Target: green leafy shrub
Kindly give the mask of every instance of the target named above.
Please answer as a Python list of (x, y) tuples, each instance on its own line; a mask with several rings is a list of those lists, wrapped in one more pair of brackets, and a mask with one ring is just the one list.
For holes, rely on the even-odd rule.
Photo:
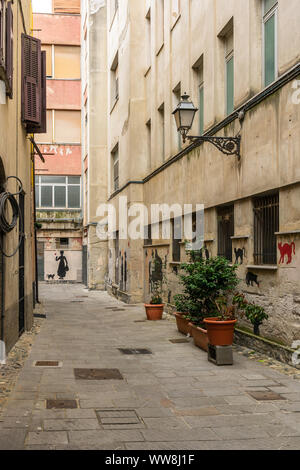
[(183, 287), (183, 293), (175, 296), (175, 303), (177, 311), (185, 314), (194, 324), (201, 324), (205, 317), (222, 317), (229, 311), (220, 306), (227, 299), (229, 294), (236, 288), (239, 282), (236, 272), (237, 266), (231, 266), (226, 258), (216, 257), (208, 259), (203, 259), (200, 252), (190, 252), (190, 262), (182, 264), (181, 269), (186, 273), (180, 275), (180, 280)]
[(236, 294), (233, 298), (233, 304), (237, 306), (237, 307), (249, 321), (250, 321), (254, 328), (254, 334), (258, 336), (261, 334), (259, 328), (263, 323), (263, 321), (268, 319), (269, 317), (265, 311), (263, 307), (256, 305), (252, 303), (248, 302), (243, 294)]

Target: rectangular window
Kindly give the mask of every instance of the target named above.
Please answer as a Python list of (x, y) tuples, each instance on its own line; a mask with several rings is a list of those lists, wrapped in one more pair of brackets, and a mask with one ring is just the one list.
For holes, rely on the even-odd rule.
[(54, 115), (54, 142), (58, 144), (81, 144), (81, 111), (66, 110), (55, 110)]
[(52, 53), (53, 49), (52, 45), (42, 45), (41, 50), (46, 52), (46, 74), (47, 78), (52, 78), (53, 76), (52, 57)]
[(43, 134), (36, 134), (35, 137), (35, 141), (38, 143), (47, 144), (51, 144), (54, 142), (53, 137), (53, 111), (51, 110), (47, 110), (47, 115), (46, 113), (47, 119), (47, 133)]
[(113, 191), (117, 191), (119, 188), (119, 151), (118, 144), (112, 152), (112, 179), (113, 179), (112, 183)]
[(171, 27), (173, 27), (177, 20), (180, 15), (180, 0), (171, 0)]
[(158, 112), (158, 127), (160, 136), (159, 140), (159, 144), (161, 159), (162, 163), (165, 159), (165, 118), (164, 103), (159, 107)]
[(110, 0), (110, 23), (112, 23), (114, 19), (118, 9), (119, 4), (118, 0)]
[(46, 13), (51, 14), (53, 10), (52, 1), (53, 0), (42, 0), (44, 1), (38, 0), (32, 0), (32, 9), (33, 13)]
[(54, 13), (61, 13), (76, 14), (80, 14), (80, 0), (53, 0), (53, 5)]
[(146, 68), (148, 69), (151, 65), (151, 37), (152, 39), (151, 30), (151, 8), (149, 8), (149, 9), (146, 16), (146, 24), (147, 42), (147, 61)]
[(264, 0), (263, 5), (263, 25), (264, 47), (264, 85), (267, 86), (273, 82), (274, 82), (277, 77), (277, 23), (278, 5), (277, 1), (271, 0)]
[(234, 42), (233, 31), (227, 35), (225, 42), (225, 62), (226, 74), (225, 78), (226, 82), (226, 113), (227, 115), (231, 114), (234, 110)]
[(69, 238), (59, 238), (57, 239), (56, 240), (56, 248), (59, 249), (68, 249), (69, 247)]
[(151, 246), (153, 242), (152, 239), (152, 226), (150, 225), (144, 227), (144, 245), (149, 246)]
[[(173, 108), (175, 109), (180, 101), (181, 99), (181, 83), (177, 83), (179, 84), (173, 89)], [(175, 136), (174, 140), (176, 143), (177, 150), (180, 151), (182, 147), (182, 141), (181, 134), (178, 132), (176, 122), (175, 124), (175, 119), (173, 122), (174, 136)]]
[(164, 43), (164, 9), (165, 7), (164, 0), (156, 0), (155, 5), (156, 3), (156, 21), (155, 25), (156, 29), (156, 54), (158, 54), (162, 47)]
[(81, 178), (71, 176), (67, 177), (63, 176), (36, 176), (35, 182), (36, 198), (36, 207), (40, 209), (80, 209), (81, 205)]
[(232, 252), (232, 238), (230, 238), (234, 236), (234, 206), (227, 206), (229, 207), (219, 208), (217, 212), (218, 226), (218, 256), (223, 257), (232, 262), (233, 255)]
[(150, 120), (146, 123), (147, 137), (147, 167), (149, 171), (151, 168), (151, 149), (152, 131), (151, 120)]
[(113, 107), (116, 102), (119, 98), (119, 81), (118, 60), (118, 53), (117, 53), (111, 66), (111, 79), (110, 83), (111, 87), (111, 108)]
[(254, 199), (253, 206), (254, 204), (254, 263), (257, 265), (277, 265), (277, 242), (275, 233), (279, 231), (279, 195), (278, 193), (274, 195), (262, 197)]
[(81, 51), (79, 46), (72, 46), (54, 45), (54, 75), (56, 79), (80, 79), (81, 75), (81, 70), (80, 55)]
[(172, 258), (173, 262), (180, 262), (181, 258), (181, 252), (182, 232), (182, 219), (179, 217), (172, 220)]

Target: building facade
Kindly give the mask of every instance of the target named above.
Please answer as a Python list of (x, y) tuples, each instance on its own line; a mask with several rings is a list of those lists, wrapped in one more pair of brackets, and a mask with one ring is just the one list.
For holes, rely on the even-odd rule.
[(81, 82), (80, 47), (80, 1), (45, 0), (33, 2), (33, 27), (35, 34), (42, 42), (42, 50), (46, 52), (47, 62), (47, 133), (36, 136), (36, 141), (45, 161), (36, 155), (35, 164), (35, 177), (36, 215), (39, 226), (37, 238), (39, 281), (55, 281), (82, 282), (82, 226), (81, 155)]
[[(118, 212), (124, 203), (129, 210), (133, 204), (142, 203), (150, 210), (152, 204), (194, 204), (205, 204), (205, 256), (224, 256), (239, 266), (240, 289), (248, 299), (265, 307), (269, 317), (261, 331), (265, 336), (278, 339), (289, 345), (300, 336), (300, 180), (299, 167), (300, 86), (300, 34), (297, 26), (300, 14), (297, 1), (269, 0), (203, 0), (123, 0), (104, 2), (93, 2), (95, 12), (86, 12), (84, 44), (91, 40), (95, 14), (106, 19), (106, 33), (98, 37), (98, 52), (89, 47), (91, 56), (86, 66), (96, 73), (90, 91), (96, 93), (97, 77), (103, 85), (99, 107), (93, 99), (84, 122), (98, 131), (100, 151), (90, 155), (89, 165), (98, 163), (87, 191), (96, 183), (99, 187), (93, 194), (93, 217), (87, 220), (95, 225), (100, 219), (99, 205), (104, 202), (112, 204)], [(89, 252), (90, 264), (98, 270), (108, 290), (128, 302), (149, 301), (153, 276), (162, 280), (165, 304), (173, 308), (175, 294), (181, 291), (178, 275), (180, 263), (187, 259), (185, 240), (176, 240), (174, 230), (178, 221), (171, 213), (170, 218), (172, 227), (170, 239), (154, 240), (150, 232), (142, 239), (123, 239), (117, 218), (113, 239), (108, 241), (107, 257)], [(172, 113), (185, 91), (199, 110), (190, 133), (196, 136), (241, 137), (241, 158), (225, 155), (211, 143), (184, 144), (179, 137)], [(103, 182), (104, 169), (108, 178)], [(106, 88), (105, 81), (104, 64), (106, 64)], [(102, 104), (106, 93), (106, 107)]]
[[(39, 49), (39, 44), (31, 35), (32, 23), (31, 2), (23, 0), (17, 2), (1, 0), (0, 5), (0, 187), (0, 214), (1, 218), (0, 229), (0, 277), (1, 281), (0, 296), (0, 340), (6, 345), (6, 353), (13, 347), (22, 333), (32, 327), (35, 279), (35, 263), (33, 209), (33, 177), (32, 148), (28, 138), (32, 131), (38, 132), (42, 117), (42, 110), (36, 100), (40, 102), (42, 82), (42, 75), (34, 73), (40, 66), (42, 59)], [(34, 103), (29, 100), (29, 86)], [(35, 57), (30, 53), (35, 50)]]

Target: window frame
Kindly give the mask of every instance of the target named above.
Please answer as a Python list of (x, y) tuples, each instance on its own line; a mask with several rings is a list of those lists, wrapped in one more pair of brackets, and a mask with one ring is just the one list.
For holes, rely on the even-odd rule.
[[(263, 0), (261, 5), (262, 9), (262, 39), (263, 37), (262, 44), (262, 71), (263, 71), (262, 75), (263, 87), (266, 88), (273, 83), (278, 79), (278, 10), (279, 8), (278, 1), (265, 13), (265, 0)], [(274, 80), (266, 85), (266, 54), (265, 27), (266, 23), (270, 20), (273, 15), (275, 18), (275, 41), (274, 45), (275, 51), (275, 61), (274, 68), (275, 66), (274, 75)]]
[[(226, 259), (232, 263), (233, 261), (233, 248), (232, 237), (234, 236), (235, 226), (235, 208), (234, 204), (230, 204), (232, 205), (217, 207), (217, 232), (218, 238), (217, 242), (218, 256)], [(225, 236), (225, 230), (222, 231), (223, 237), (221, 240), (221, 218), (226, 217), (224, 216), (229, 216), (229, 222), (232, 226), (231, 234), (228, 239)], [(221, 252), (221, 246), (224, 247), (224, 252)], [(231, 249), (231, 254), (229, 254), (229, 245), (230, 245)], [(232, 217), (232, 220), (230, 220), (230, 217)], [(227, 251), (227, 247), (228, 249), (228, 254)], [(228, 241), (228, 247), (227, 246)]]
[[(258, 266), (270, 266), (277, 265), (278, 257), (276, 232), (279, 232), (280, 210), (280, 196), (279, 192), (256, 197), (252, 199), (253, 211), (253, 254), (254, 264)], [(274, 224), (274, 234), (273, 241), (266, 236), (271, 234), (270, 225), (270, 219)], [(270, 243), (274, 242), (273, 247), (274, 251), (266, 253), (265, 248), (266, 244)], [(263, 225), (259, 220), (258, 215), (259, 211), (263, 211)], [(266, 210), (273, 211), (271, 215), (268, 212), (268, 222), (264, 218)], [(270, 256), (270, 260), (264, 260)], [(260, 247), (260, 251), (258, 251), (258, 247)]]
[[(82, 203), (81, 202), (82, 193), (81, 176), (75, 175), (36, 175), (35, 185), (37, 198), (36, 202), (36, 206), (37, 210), (65, 210), (63, 211), (70, 210), (81, 210)], [(41, 187), (52, 187), (52, 206), (41, 206)], [(55, 187), (64, 187), (65, 189), (66, 203), (66, 207), (59, 206), (55, 207)], [(69, 207), (69, 195), (68, 188), (70, 187), (79, 187), (79, 207)], [(46, 183), (41, 181), (41, 178), (45, 178), (48, 177), (65, 177), (65, 183)], [(79, 178), (79, 183), (75, 184), (69, 182), (69, 178), (73, 178), (74, 177)]]
[[(227, 54), (225, 51), (225, 108), (226, 116), (228, 116), (233, 113), (235, 108), (234, 105), (235, 90), (234, 83), (234, 49), (233, 49)], [(232, 86), (233, 84), (233, 98), (232, 109), (231, 107), (229, 111), (229, 102), (228, 97), (229, 99), (228, 90), (228, 65), (231, 60), (233, 61), (233, 78), (232, 76), (233, 81)]]
[[(119, 154), (119, 144), (117, 144), (114, 148), (111, 153), (111, 161), (112, 167), (111, 165), (112, 171), (112, 193), (113, 193), (119, 190), (120, 186), (120, 171), (119, 161), (120, 163)], [(115, 173), (115, 169), (117, 166), (117, 173)]]

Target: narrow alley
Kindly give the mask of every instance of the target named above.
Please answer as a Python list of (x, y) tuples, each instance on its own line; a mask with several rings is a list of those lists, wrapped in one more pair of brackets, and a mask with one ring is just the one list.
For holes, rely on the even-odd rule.
[[(285, 449), (298, 449), (300, 444), (300, 385), (299, 381), (235, 352), (233, 366), (218, 367), (208, 362), (206, 354), (194, 346), (192, 341), (178, 333), (173, 319), (170, 315), (162, 321), (152, 322), (146, 320), (143, 305), (125, 305), (104, 292), (89, 291), (81, 285), (45, 284), (40, 285), (47, 318), (34, 342), (31, 352), (0, 418), (0, 449), (51, 449), (146, 450)], [(250, 395), (256, 392), (274, 392), (273, 401), (259, 401)]]

